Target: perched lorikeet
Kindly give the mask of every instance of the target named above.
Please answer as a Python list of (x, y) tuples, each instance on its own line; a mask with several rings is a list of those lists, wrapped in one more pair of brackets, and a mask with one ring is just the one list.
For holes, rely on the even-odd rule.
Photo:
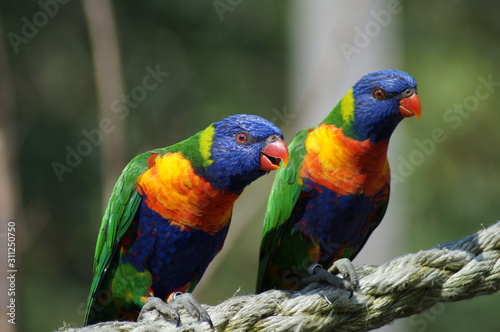
[(307, 268), (319, 264), (326, 269), (341, 258), (354, 259), (385, 214), (389, 199), (390, 175), (387, 153), (390, 136), (403, 118), (413, 116), (420, 117), (421, 109), (414, 79), (406, 73), (395, 70), (384, 70), (368, 74), (358, 81), (319, 125), (299, 132), (289, 145), (290, 159), (287, 167), (278, 170), (267, 206), (260, 248), (260, 260), (257, 285), (257, 292), (273, 289), (295, 290), (301, 287), (301, 281), (311, 273)]
[(280, 129), (261, 117), (238, 114), (226, 118), (209, 126), (188, 139), (168, 147), (156, 149), (136, 156), (125, 168), (115, 186), (103, 218), (97, 241), (94, 262), (94, 274), (87, 306), (85, 325), (108, 320), (135, 320), (148, 297), (156, 297), (168, 302), (176, 292), (192, 292), (208, 265), (222, 247), (229, 227), (233, 205), (246, 186), (261, 176), (279, 167), (281, 161), (286, 163), (288, 152)]

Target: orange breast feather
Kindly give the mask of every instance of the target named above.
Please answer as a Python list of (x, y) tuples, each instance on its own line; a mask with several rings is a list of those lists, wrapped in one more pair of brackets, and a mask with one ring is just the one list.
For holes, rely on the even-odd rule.
[(301, 178), (305, 177), (341, 195), (362, 194), (369, 196), (379, 193), (381, 189), (387, 190), (390, 177), (390, 171), (387, 156), (388, 141), (373, 143), (368, 140), (358, 141), (344, 135), (341, 128), (331, 125), (322, 124), (308, 135), (305, 143), (307, 152), (304, 158), (300, 173)]
[(185, 230), (192, 228), (202, 230), (211, 234), (215, 233), (227, 225), (230, 220), (234, 202), (239, 195), (214, 188), (210, 183), (195, 173), (189, 160), (185, 159), (181, 152), (169, 153), (163, 156), (157, 155), (154, 160), (150, 160), (150, 168), (140, 176), (137, 187), (145, 202), (149, 208), (155, 211), (172, 224), (176, 225)]

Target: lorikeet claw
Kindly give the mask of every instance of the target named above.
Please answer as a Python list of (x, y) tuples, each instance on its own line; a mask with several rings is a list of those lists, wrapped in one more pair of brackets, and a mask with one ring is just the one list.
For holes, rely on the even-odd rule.
[[(319, 264), (314, 264), (309, 267), (308, 271), (311, 276), (301, 280), (302, 285), (307, 285), (314, 282), (319, 282), (321, 281), (326, 282), (335, 287), (350, 291), (350, 298), (353, 293), (359, 286), (359, 281), (352, 262), (348, 259), (344, 258), (336, 261), (333, 264), (327, 271)], [(343, 279), (334, 274), (341, 272)]]
[[(180, 318), (178, 313), (176, 309), (170, 305), (166, 303), (161, 299), (157, 297), (149, 297), (140, 312), (137, 321), (139, 322), (143, 321), (154, 320), (158, 315), (158, 313), (171, 318), (171, 320), (175, 322), (176, 326), (180, 326)], [(154, 311), (156, 311), (155, 315), (149, 314)]]
[(192, 317), (196, 319), (200, 322), (207, 322), (213, 330), (214, 326), (209, 315), (206, 311), (201, 305), (194, 297), (191, 293), (184, 293), (178, 292), (173, 295), (171, 303), (174, 307), (175, 306), (183, 307)]
[(353, 265), (350, 259), (346, 258), (342, 258), (334, 262), (328, 271), (332, 274), (340, 273), (345, 280), (349, 281), (352, 287), (352, 291), (358, 290), (359, 286), (359, 278)]
[[(213, 330), (213, 324), (207, 312), (195, 298), (192, 294), (177, 292), (172, 296), (172, 300), (168, 303), (157, 297), (149, 297), (140, 312), (137, 321), (144, 321), (153, 320), (158, 317), (158, 313), (168, 317), (175, 322), (176, 326), (180, 326), (181, 321), (178, 312), (179, 309), (184, 308), (187, 312), (187, 313), (200, 322), (204, 321), (208, 323)], [(152, 311), (156, 311), (156, 314), (150, 315)]]

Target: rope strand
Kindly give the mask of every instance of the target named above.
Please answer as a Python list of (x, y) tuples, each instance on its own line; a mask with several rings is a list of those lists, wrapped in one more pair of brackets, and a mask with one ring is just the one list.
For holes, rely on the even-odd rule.
[[(348, 292), (317, 283), (313, 284), (298, 292), (291, 292), (274, 290), (255, 295), (236, 296), (225, 301), (216, 306), (204, 306), (211, 317), (216, 331), (368, 331), (391, 323), (396, 319), (406, 317), (423, 312), (438, 303), (457, 301), (494, 293), (500, 290), (500, 221), (493, 225), (461, 240), (442, 244), (431, 249), (398, 257), (380, 266), (370, 265), (356, 266), (360, 279), (360, 287), (350, 299)], [(107, 322), (79, 329), (65, 329), (74, 332), (111, 331), (211, 331), (207, 323), (198, 323), (181, 310), (182, 326), (177, 327), (159, 317), (147, 322)]]

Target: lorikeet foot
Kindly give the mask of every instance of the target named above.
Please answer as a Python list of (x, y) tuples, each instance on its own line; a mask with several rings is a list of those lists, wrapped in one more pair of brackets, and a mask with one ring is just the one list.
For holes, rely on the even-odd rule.
[[(166, 303), (161, 299), (157, 297), (149, 297), (140, 312), (137, 321), (139, 322), (153, 320), (157, 317), (161, 315), (169, 317), (173, 321), (175, 322), (176, 326), (180, 326), (180, 317), (176, 309), (170, 305)], [(157, 312), (153, 314), (153, 312)]]
[[(349, 259), (344, 258), (336, 261), (333, 264), (327, 271), (319, 264), (314, 264), (309, 267), (308, 271), (311, 276), (301, 280), (302, 285), (307, 285), (314, 282), (319, 282), (321, 281), (326, 282), (335, 287), (349, 291), (351, 297), (354, 290), (356, 290), (359, 286), (359, 279), (352, 263)], [(341, 274), (343, 278), (336, 276), (337, 272)]]
[(359, 286), (359, 278), (356, 271), (354, 266), (351, 260), (347, 258), (343, 258), (334, 262), (328, 270), (331, 274), (335, 274), (339, 273), (343, 276), (344, 280), (348, 281), (352, 287), (352, 291), (358, 290)]
[(206, 311), (201, 305), (194, 297), (191, 293), (184, 293), (178, 292), (173, 296), (173, 300), (169, 303), (173, 306), (178, 307), (183, 307), (192, 317), (196, 319), (200, 322), (207, 322), (213, 330), (214, 326), (209, 315)]

